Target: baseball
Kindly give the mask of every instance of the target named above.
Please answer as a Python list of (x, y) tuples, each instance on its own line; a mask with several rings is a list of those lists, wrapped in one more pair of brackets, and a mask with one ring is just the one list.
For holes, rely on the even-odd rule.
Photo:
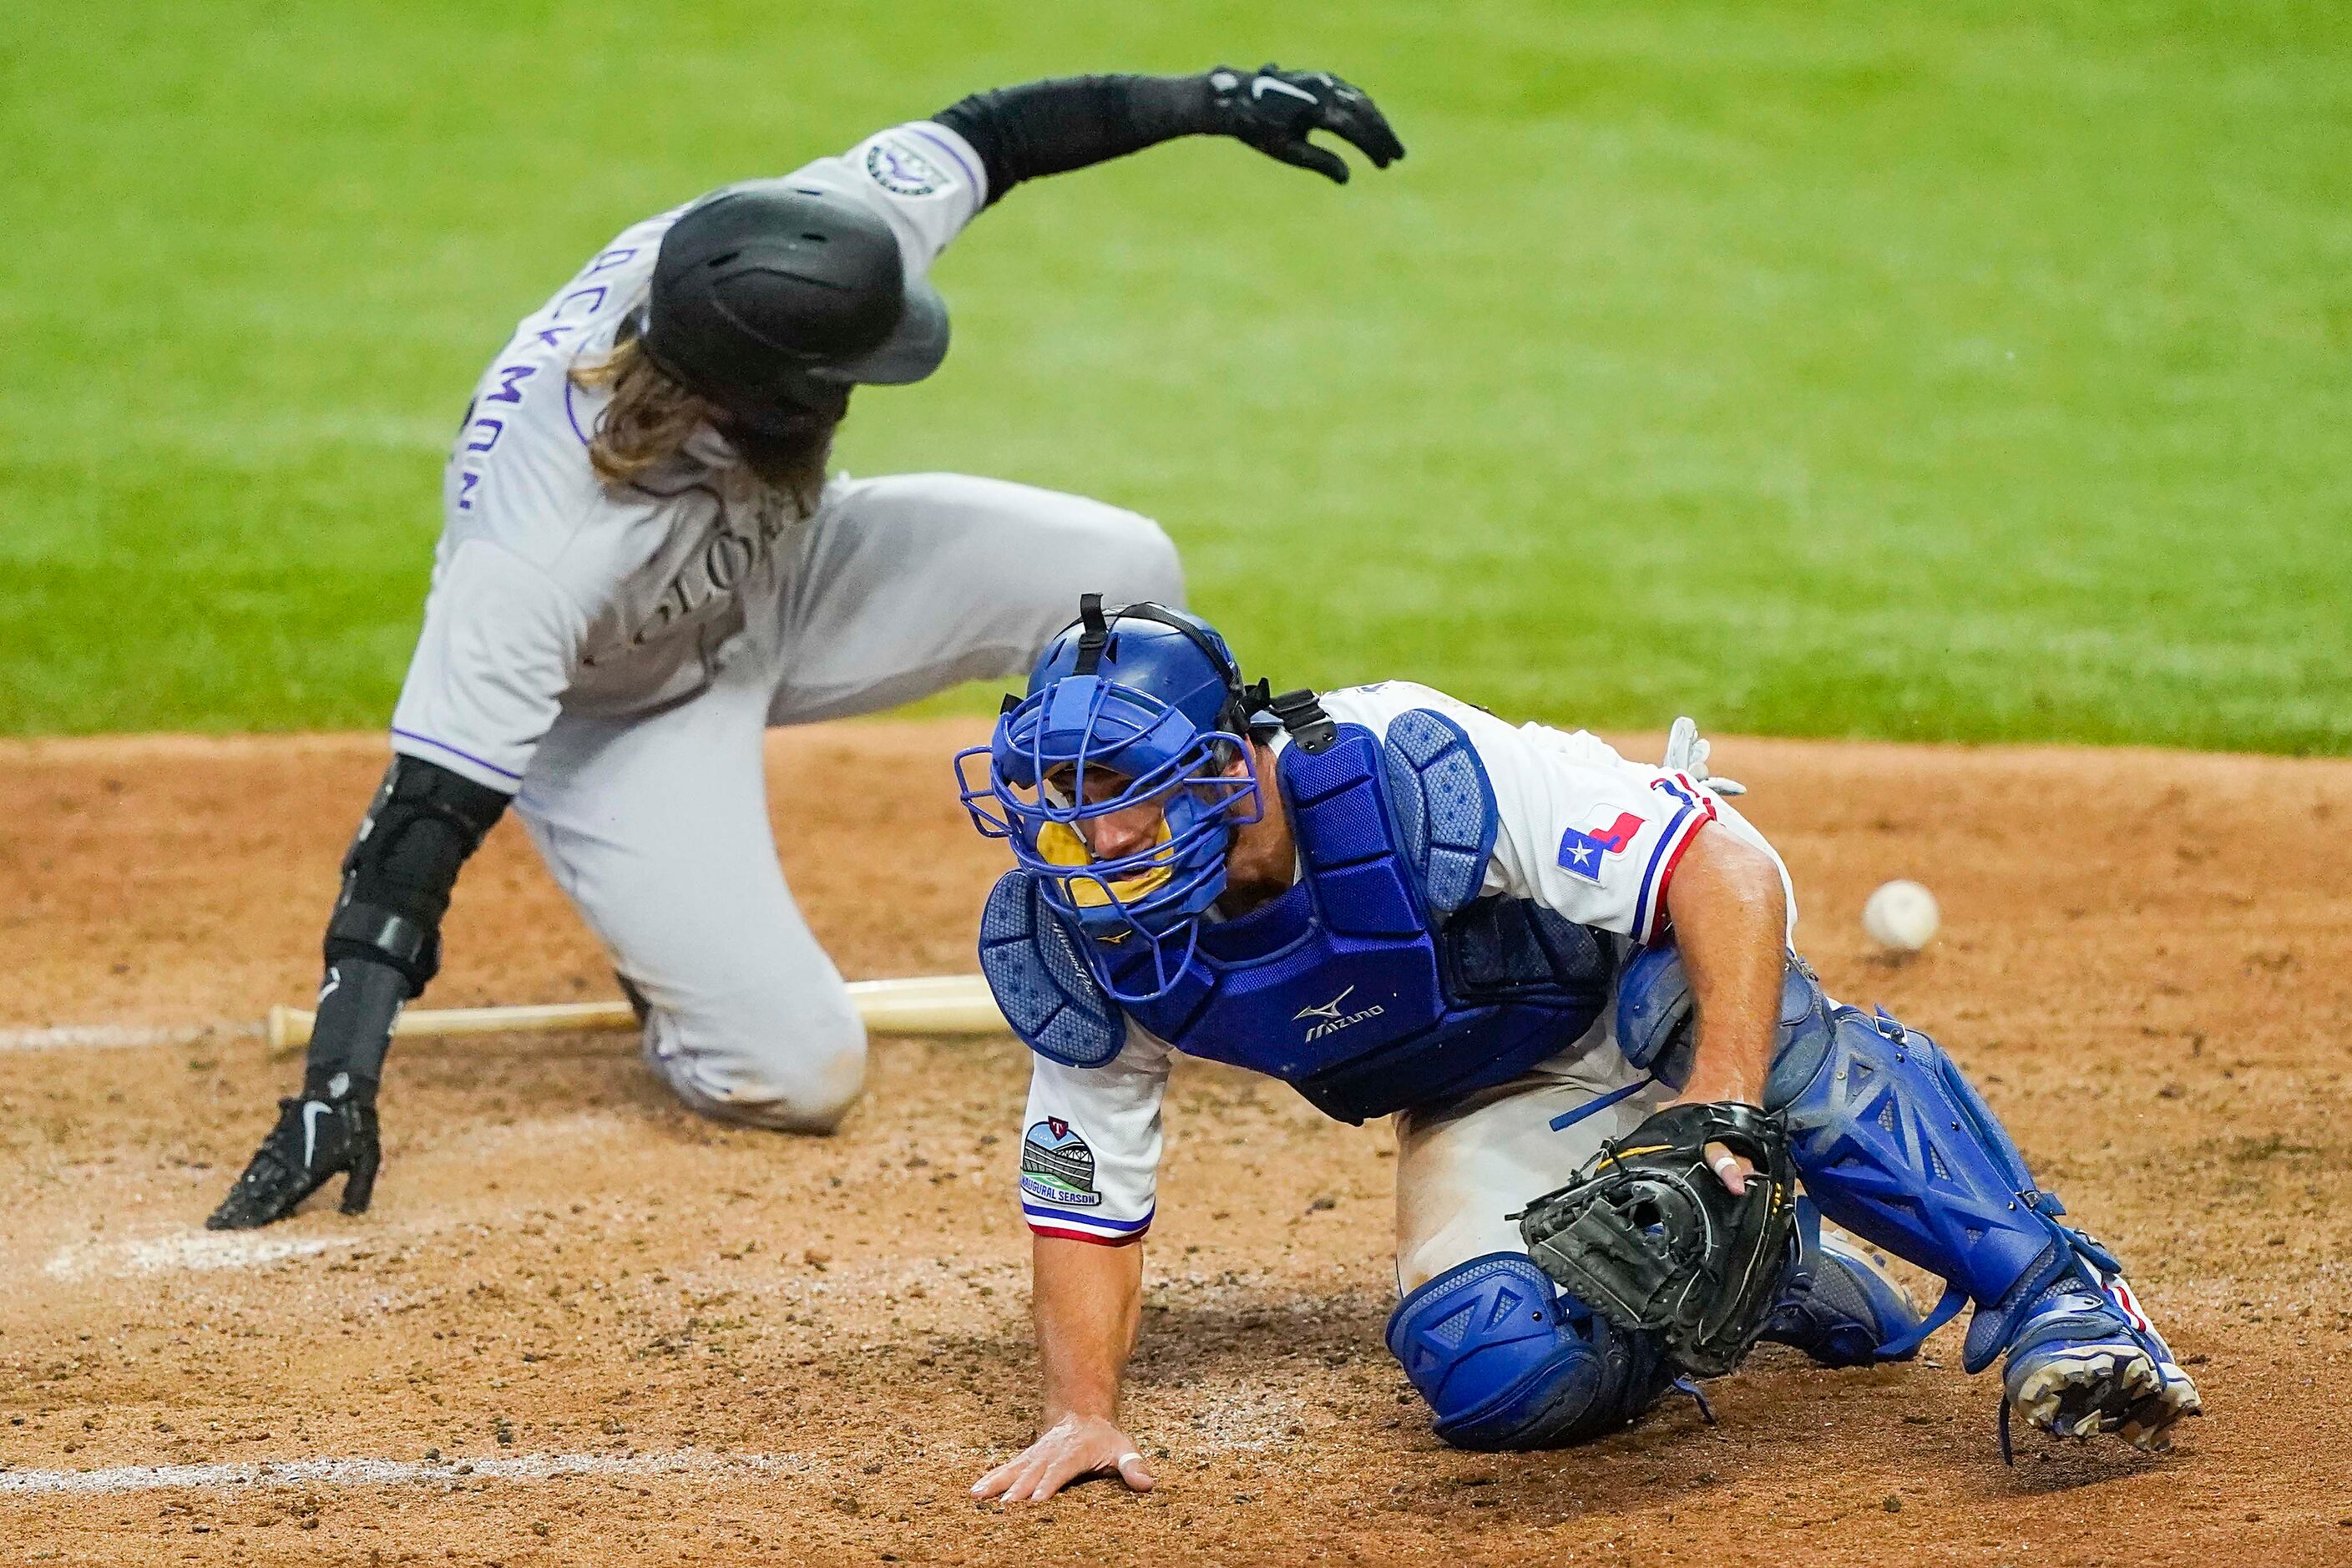
[(1881, 885), (1867, 898), (1861, 919), (1866, 933), (1882, 947), (1899, 952), (1918, 952), (1934, 938), (1941, 921), (1937, 901), (1930, 890), (1916, 881), (1895, 879)]

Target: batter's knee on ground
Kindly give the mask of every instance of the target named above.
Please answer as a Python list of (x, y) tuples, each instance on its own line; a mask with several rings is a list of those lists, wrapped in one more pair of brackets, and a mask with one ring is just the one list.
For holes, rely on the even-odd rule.
[(688, 1106), (715, 1120), (773, 1130), (812, 1133), (830, 1133), (856, 1101), (864, 1085), (867, 1050), (864, 1028), (845, 999), (840, 1010), (747, 1008), (736, 1016), (712, 1010), (674, 1011), (654, 1005), (646, 1011), (642, 1043), (646, 1064)]
[(1453, 1447), (1480, 1450), (1531, 1449), (1568, 1446), (1618, 1429), (1640, 1415), (1672, 1382), (1660, 1348), (1651, 1338), (1622, 1333), (1560, 1295), (1551, 1279), (1523, 1254), (1494, 1253), (1472, 1260), (1431, 1279), (1401, 1300), (1387, 1326), (1388, 1345), (1433, 1413), (1434, 1435)]

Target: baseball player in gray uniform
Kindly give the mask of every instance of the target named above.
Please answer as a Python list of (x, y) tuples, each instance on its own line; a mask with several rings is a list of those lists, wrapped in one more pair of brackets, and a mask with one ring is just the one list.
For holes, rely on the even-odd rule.
[(840, 976), (796, 910), (775, 856), (761, 772), (764, 729), (883, 709), (964, 680), (1025, 669), (1082, 587), (1173, 603), (1182, 591), (1177, 553), (1154, 522), (1099, 502), (985, 479), (931, 473), (861, 480), (825, 477), (831, 438), (855, 385), (914, 383), (933, 372), (948, 349), (948, 312), (926, 275), (962, 226), (1023, 180), (1077, 169), (1183, 135), (1221, 134), (1344, 184), (1348, 166), (1309, 133), (1330, 132), (1383, 168), (1404, 152), (1372, 100), (1333, 75), (1268, 68), (1172, 78), (1111, 76), (1046, 81), (980, 94), (784, 175), (730, 186), (627, 228), (520, 327), (479, 383), (445, 471), (445, 521), (420, 639), (392, 721), (393, 760), (343, 864), (304, 1083), (207, 1225), (239, 1229), (278, 1220), (338, 1173), (347, 1214), (367, 1208), (380, 1160), (375, 1100), (393, 1021), (437, 972), (440, 922), (459, 868), (511, 800), (551, 871), (605, 945), (642, 1015), (645, 1059), (688, 1105), (714, 1117), (784, 1131), (829, 1131), (861, 1092), (866, 1037)]

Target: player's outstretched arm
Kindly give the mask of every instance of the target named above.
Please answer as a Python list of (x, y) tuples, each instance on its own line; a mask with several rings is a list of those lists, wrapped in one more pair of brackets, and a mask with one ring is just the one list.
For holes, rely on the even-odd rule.
[[(1694, 835), (1667, 890), (1667, 910), (1690, 980), (1698, 1026), (1691, 1075), (1675, 1104), (1727, 1101), (1759, 1106), (1778, 1033), (1779, 1004), (1786, 963), (1787, 899), (1779, 870), (1770, 858), (1717, 823), (1707, 823)], [(1710, 1160), (1730, 1191), (1743, 1191), (1746, 1165), (1718, 1145), (1709, 1145)]]
[(1339, 154), (1309, 140), (1314, 132), (1325, 132), (1353, 146), (1380, 169), (1403, 157), (1406, 150), (1370, 96), (1330, 72), (1286, 70), (1270, 64), (1254, 72), (1222, 67), (1188, 78), (1116, 75), (1053, 79), (971, 95), (932, 118), (961, 135), (982, 159), (992, 204), (1022, 181), (1089, 166), (1184, 135), (1228, 135), (1278, 161), (1313, 171), (1342, 184), (1350, 177)]
[(1097, 1474), (1115, 1473), (1134, 1491), (1149, 1490), (1155, 1483), (1136, 1445), (1118, 1425), (1120, 1380), (1138, 1337), (1140, 1312), (1141, 1243), (1108, 1247), (1039, 1234), (1034, 1241), (1034, 1314), (1044, 1385), (1043, 1432), (1021, 1455), (986, 1473), (971, 1489), (975, 1499), (1043, 1502), (1071, 1483)]
[(284, 1218), (335, 1174), (345, 1174), (341, 1211), (357, 1215), (369, 1206), (380, 1159), (375, 1099), (392, 1029), (401, 1006), (423, 990), (439, 966), (439, 925), (459, 869), (505, 809), (509, 796), (419, 758), (395, 756), (346, 857), (341, 889), (323, 942), (325, 969), (300, 1096), (280, 1100), (278, 1121), (206, 1224), (212, 1229), (254, 1228)]

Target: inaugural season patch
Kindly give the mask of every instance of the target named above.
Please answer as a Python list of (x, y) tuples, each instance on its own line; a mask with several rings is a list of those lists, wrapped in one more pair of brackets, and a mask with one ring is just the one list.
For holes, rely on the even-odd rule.
[(932, 195), (948, 183), (940, 171), (920, 154), (901, 144), (881, 141), (869, 148), (864, 160), (866, 172), (876, 183), (895, 195), (905, 197), (919, 197)]
[(1049, 1117), (1027, 1128), (1024, 1138), (1020, 1186), (1024, 1194), (1039, 1201), (1067, 1206), (1093, 1206), (1101, 1204), (1101, 1195), (1096, 1187), (1096, 1164), (1092, 1149), (1066, 1121)]

